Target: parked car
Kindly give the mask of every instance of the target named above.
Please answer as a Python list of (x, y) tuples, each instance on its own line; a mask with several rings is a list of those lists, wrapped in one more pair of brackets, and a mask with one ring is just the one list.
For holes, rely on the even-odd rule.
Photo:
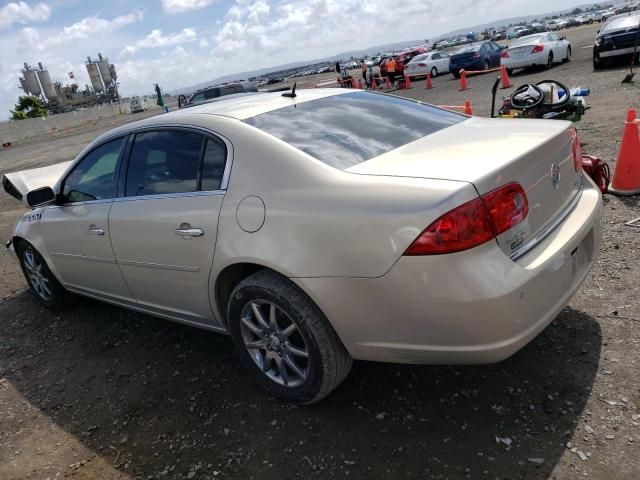
[(625, 14), (612, 17), (607, 20), (599, 32), (595, 40), (593, 50), (593, 69), (598, 70), (607, 66), (614, 61), (624, 59), (631, 59), (638, 34), (638, 27), (640, 23), (640, 11), (635, 13)]
[(431, 52), (414, 57), (405, 67), (404, 74), (410, 77), (426, 76), (428, 72), (433, 79), (439, 74), (449, 72), (449, 61), (450, 57), (448, 53), (437, 51), (431, 51)]
[(602, 14), (601, 18), (601, 22), (605, 22), (610, 18), (616, 15), (617, 15), (615, 9), (612, 8), (612, 9), (605, 10)]
[(580, 22), (574, 18), (568, 18), (566, 19), (565, 19), (567, 28), (568, 27), (575, 27), (580, 26)]
[(505, 40), (506, 38), (506, 31), (497, 31), (491, 36), (491, 40), (496, 41), (501, 40)]
[(450, 71), (456, 79), (459, 77), (459, 71), (463, 69), (471, 71), (484, 70), (494, 67), (500, 66), (500, 52), (506, 48), (492, 41), (483, 41), (463, 47), (450, 57)]
[[(214, 85), (198, 90), (188, 99), (182, 94), (178, 98), (179, 108), (188, 107), (203, 103), (208, 102), (223, 96), (243, 93), (258, 92), (257, 86), (249, 82), (236, 82), (226, 84)], [(266, 84), (271, 84), (271, 78)]]
[(147, 105), (146, 101), (142, 98), (138, 96), (132, 96), (130, 102), (130, 111), (132, 114), (135, 113), (143, 112), (147, 110)]
[(547, 31), (546, 25), (542, 23), (536, 22), (530, 24), (529, 28), (531, 29), (533, 33), (541, 33)]
[[(142, 120), (107, 132), (87, 146), (73, 162), (3, 175), (4, 189), (33, 209), (19, 217), (6, 249), (19, 262), (35, 298), (47, 308), (62, 308), (72, 292), (155, 316), (230, 335), (248, 372), (267, 390), (284, 401), (308, 405), (326, 396), (348, 375), (353, 359), (405, 363), (491, 363), (507, 358), (529, 343), (561, 312), (587, 276), (600, 250), (601, 193), (582, 171), (577, 135), (570, 122), (470, 117), (402, 98), (370, 92), (335, 89), (298, 90), (295, 100), (276, 93), (219, 101)], [(380, 112), (384, 112), (385, 126), (380, 128)]]
[(556, 30), (565, 29), (570, 27), (569, 20), (565, 19), (560, 19), (556, 21), (556, 26), (558, 27), (553, 30)]
[(593, 20), (590, 16), (586, 15), (581, 15), (574, 18), (575, 22), (579, 25), (593, 24)]
[(501, 52), (501, 64), (505, 66), (509, 74), (516, 69), (540, 66), (545, 66), (549, 69), (555, 63), (566, 62), (571, 60), (571, 44), (565, 37), (553, 32), (547, 32), (545, 33), (529, 35), (513, 41), (509, 48), (505, 49)]
[(523, 26), (519, 26), (517, 27), (513, 27), (507, 30), (507, 39), (512, 39), (527, 35), (534, 33), (532, 29), (528, 27)]

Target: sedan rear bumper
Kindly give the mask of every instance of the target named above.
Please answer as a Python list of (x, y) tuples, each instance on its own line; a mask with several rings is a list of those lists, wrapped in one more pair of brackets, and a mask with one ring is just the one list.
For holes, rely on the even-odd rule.
[(492, 242), (467, 251), (452, 254), (417, 257), (401, 257), (388, 273), (376, 279), (329, 278), (292, 279), (314, 299), (330, 321), (349, 352), (356, 359), (398, 363), (459, 364), (493, 363), (508, 358), (536, 337), (570, 301), (592, 267), (600, 247), (601, 194), (589, 180), (585, 180), (586, 185), (577, 204), (561, 223), (533, 249), (513, 262)]
[(548, 52), (545, 51), (533, 54), (529, 54), (521, 58), (501, 58), (501, 64), (510, 69), (525, 68), (534, 66), (539, 65), (546, 65), (548, 58)]

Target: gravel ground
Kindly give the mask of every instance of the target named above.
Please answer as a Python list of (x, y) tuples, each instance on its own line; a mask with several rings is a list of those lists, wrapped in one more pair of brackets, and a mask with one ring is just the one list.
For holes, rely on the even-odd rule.
[[(625, 221), (640, 216), (640, 197), (604, 197), (603, 244), (598, 262), (569, 307), (534, 341), (510, 359), (497, 365), (473, 367), (399, 366), (357, 362), (344, 384), (317, 406), (298, 408), (271, 399), (245, 375), (227, 337), (174, 324), (79, 297), (65, 312), (54, 314), (39, 307), (26, 288), (17, 266), (0, 252), (0, 479), (47, 478), (99, 479), (326, 478), (553, 478), (640, 479), (640, 308), (638, 304), (640, 230), (624, 226)], [(623, 68), (592, 73), (589, 48), (598, 26), (588, 26), (566, 32), (574, 47), (574, 62), (545, 71), (513, 75), (515, 85), (546, 78), (591, 88), (590, 109), (578, 127), (586, 150), (614, 164), (627, 107), (640, 106), (638, 85), (621, 86)], [(14, 170), (68, 160), (92, 138), (113, 126), (99, 123), (95, 127), (63, 137), (20, 145), (0, 153), (0, 171)], [(426, 91), (420, 83), (401, 94), (439, 104), (470, 100), (477, 115), (489, 114), (491, 75), (471, 77), (471, 89), (461, 94), (449, 75), (435, 79), (435, 90)], [(7, 238), (21, 207), (4, 193), (0, 197), (0, 238)], [(308, 84), (329, 77), (305, 79)]]

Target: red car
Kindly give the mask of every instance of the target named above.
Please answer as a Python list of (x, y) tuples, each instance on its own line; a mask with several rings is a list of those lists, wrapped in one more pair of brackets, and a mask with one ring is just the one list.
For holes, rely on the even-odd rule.
[(396, 76), (402, 76), (404, 69), (404, 65), (408, 63), (416, 56), (427, 52), (427, 49), (421, 47), (417, 47), (406, 51), (396, 52), (392, 55), (387, 54), (382, 56), (382, 59), (380, 63), (380, 76), (383, 77), (387, 76), (386, 63), (387, 59), (392, 56), (395, 60), (397, 65), (396, 72)]

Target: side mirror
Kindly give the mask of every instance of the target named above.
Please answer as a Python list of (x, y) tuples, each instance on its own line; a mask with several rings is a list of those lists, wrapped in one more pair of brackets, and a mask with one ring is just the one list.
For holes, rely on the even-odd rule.
[(42, 187), (31, 191), (27, 193), (26, 200), (27, 204), (32, 208), (40, 207), (54, 202), (56, 198), (56, 195), (51, 187)]
[(178, 97), (178, 107), (181, 108), (182, 106), (187, 104), (187, 100), (185, 95), (184, 94), (180, 94)]

